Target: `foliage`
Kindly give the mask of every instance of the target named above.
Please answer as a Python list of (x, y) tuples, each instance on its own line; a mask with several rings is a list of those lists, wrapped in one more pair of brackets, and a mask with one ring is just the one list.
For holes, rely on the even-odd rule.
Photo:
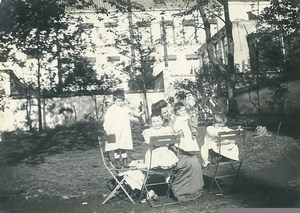
[(272, 95), (269, 101), (266, 101), (266, 103), (270, 110), (271, 111), (273, 112), (284, 113), (285, 99), (286, 101), (287, 95), (289, 91), (286, 85), (282, 84), (275, 79), (271, 82), (269, 88), (272, 91), (268, 94)]
[(299, 1), (298, 3), (297, 0), (273, 0), (275, 1), (271, 1), (271, 3), (270, 7), (266, 7), (262, 12), (260, 16), (260, 20), (261, 30), (272, 32), (274, 32), (278, 31), (285, 34), (290, 34), (298, 31), (300, 26), (300, 15), (299, 11), (300, 7)]
[[(1, 84), (0, 87), (0, 110), (3, 111), (4, 111), (6, 103), (5, 99), (6, 93), (5, 95), (5, 90), (2, 86)], [(0, 81), (3, 81), (3, 78), (0, 74)]]
[(144, 43), (142, 31), (139, 26), (134, 26), (130, 23), (132, 20), (132, 16), (131, 12), (133, 8), (138, 9), (143, 9), (137, 5), (129, 1), (117, 1), (112, 4), (118, 8), (124, 13), (128, 13), (129, 25), (129, 33), (120, 33), (112, 29), (108, 30), (115, 36), (115, 42), (114, 46), (119, 52), (123, 56), (128, 57), (129, 60), (119, 62), (116, 67), (118, 67), (122, 73), (124, 73), (128, 81), (128, 86), (130, 91), (141, 92), (143, 93), (144, 99), (146, 116), (146, 120), (150, 119), (149, 118), (148, 111), (147, 91), (154, 88), (155, 82), (155, 77), (153, 74), (153, 68), (156, 60), (153, 54), (155, 51), (155, 45), (145, 45)]
[(300, 12), (299, 14), (300, 4), (295, 0), (282, 0), (280, 1), (272, 1), (270, 6), (265, 8), (262, 12), (259, 21), (259, 28), (258, 28), (260, 35), (265, 35), (265, 38), (269, 37), (267, 42), (263, 40), (259, 43), (259, 47), (263, 47), (261, 49), (265, 50), (263, 45), (264, 43), (267, 51), (268, 49), (269, 57), (272, 57), (272, 61), (269, 65), (274, 65), (270, 68), (276, 66), (280, 68), (284, 75), (293, 75), (297, 74), (300, 67), (299, 53), (300, 43), (299, 44), (300, 38), (299, 34), (300, 24)]
[(213, 96), (225, 96), (224, 91), (225, 85), (220, 83), (219, 77), (220, 79), (219, 73), (214, 66), (210, 65), (204, 65), (200, 70), (196, 72), (196, 80), (194, 81), (187, 79), (182, 80), (184, 81), (177, 81), (174, 86), (177, 91), (177, 95), (182, 93), (185, 94), (191, 93), (196, 99), (196, 104), (198, 108), (199, 118), (205, 118), (210, 115), (211, 111), (210, 112), (209, 101)]
[(86, 52), (95, 50), (95, 45), (91, 41), (90, 34), (94, 26), (84, 25), (82, 17), (75, 18), (72, 14), (68, 13), (67, 9), (71, 7), (93, 7), (93, 2), (86, 0), (68, 0), (64, 1), (50, 0), (30, 0), (26, 1), (18, 0), (5, 0), (0, 5), (1, 18), (0, 25), (0, 47), (4, 50), (5, 56), (12, 62), (16, 63), (21, 67), (25, 67), (27, 61), (18, 57), (19, 53), (27, 55), (27, 59), (31, 59), (33, 65), (25, 68), (36, 74), (37, 78), (33, 83), (35, 92), (34, 94), (38, 101), (39, 130), (43, 129), (42, 128), (41, 97), (46, 95), (52, 97), (65, 91), (78, 90), (91, 90), (104, 93), (109, 87), (115, 83), (115, 79), (111, 79), (108, 75), (98, 77), (92, 67), (88, 60), (84, 59), (83, 56)]
[(66, 73), (65, 74), (65, 79), (63, 85), (64, 91), (73, 91), (78, 94), (82, 92), (92, 91), (96, 91), (104, 93), (111, 87), (115, 85), (118, 81), (118, 79), (114, 79), (113, 76), (109, 76), (106, 74), (102, 75), (99, 79), (96, 72), (90, 63), (86, 58), (82, 57), (78, 57), (74, 63), (74, 68)]
[[(219, 1), (211, 0), (197, 0), (195, 5), (189, 4), (193, 1), (184, 1), (189, 7), (179, 14), (186, 15), (191, 14), (195, 11), (199, 12), (202, 19), (203, 25), (205, 31), (206, 41), (206, 47), (208, 58), (215, 68), (220, 74), (220, 83), (224, 81), (227, 90), (226, 97), (228, 101), (228, 108), (227, 112), (230, 114), (238, 114), (238, 108), (235, 89), (236, 79), (234, 63), (234, 44), (232, 32), (232, 24), (229, 13), (228, 0), (217, 0)], [(227, 64), (226, 64), (216, 56), (214, 47), (215, 45), (212, 38), (210, 26), (210, 20), (216, 18), (220, 19), (224, 22), (225, 26), (224, 27), (226, 32), (227, 44), (227, 53), (226, 51)]]

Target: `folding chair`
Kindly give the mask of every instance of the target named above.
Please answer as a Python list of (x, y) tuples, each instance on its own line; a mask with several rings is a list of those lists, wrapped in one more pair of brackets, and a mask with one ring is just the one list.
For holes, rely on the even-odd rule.
[[(176, 135), (174, 134), (170, 135), (156, 136), (150, 137), (149, 149), (150, 151), (150, 163), (149, 167), (145, 170), (146, 173), (144, 182), (141, 190), (140, 201), (141, 201), (144, 195), (144, 194), (148, 195), (151, 189), (151, 188), (160, 187), (166, 186), (166, 192), (165, 197), (162, 201), (160, 198), (158, 202), (152, 199), (147, 199), (147, 201), (151, 206), (153, 209), (156, 207), (175, 204), (181, 204), (179, 200), (177, 199), (176, 192), (173, 188), (172, 180), (174, 179), (173, 172), (169, 180), (154, 178), (159, 175), (163, 176), (163, 169), (161, 168), (153, 168), (151, 167), (152, 163), (152, 151), (156, 148), (162, 146), (170, 146), (181, 143), (180, 142), (180, 135)], [(174, 196), (176, 200), (177, 201), (175, 201), (169, 197), (171, 189), (172, 191)]]
[[(105, 204), (107, 201), (116, 196), (120, 189), (122, 190), (122, 191), (128, 198), (133, 204), (135, 204), (134, 200), (132, 198), (129, 194), (126, 189), (126, 180), (125, 182), (126, 175), (120, 176), (117, 175), (121, 172), (123, 172), (127, 170), (125, 169), (116, 169), (116, 168), (113, 164), (110, 158), (109, 153), (104, 151), (103, 148), (104, 143), (105, 145), (105, 141), (101, 141), (101, 139), (99, 135), (98, 137), (98, 141), (100, 146), (100, 150), (102, 162), (104, 166), (112, 177), (116, 184), (109, 195), (106, 197), (102, 204)], [(107, 156), (104, 155), (107, 154)], [(106, 159), (107, 157), (107, 161)]]
[[(248, 191), (243, 181), (240, 176), (240, 170), (244, 159), (245, 153), (245, 132), (240, 130), (233, 130), (235, 131), (221, 132), (218, 135), (218, 152), (214, 153), (215, 157), (207, 167), (212, 177), (208, 193), (216, 193), (217, 195), (221, 195), (226, 198), (237, 195)], [(237, 145), (239, 150), (239, 160), (232, 160), (221, 155), (221, 146), (231, 145)]]

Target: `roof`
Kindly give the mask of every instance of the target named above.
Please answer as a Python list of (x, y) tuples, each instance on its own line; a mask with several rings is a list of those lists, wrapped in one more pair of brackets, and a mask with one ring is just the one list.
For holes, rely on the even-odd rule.
[[(158, 10), (164, 9), (168, 10), (169, 9), (173, 9), (186, 8), (187, 6), (191, 6), (196, 4), (196, 0), (191, 0), (187, 1), (179, 0), (175, 1), (171, 0), (131, 0), (132, 3), (135, 3), (144, 6), (146, 10), (151, 10), (155, 9)], [(116, 2), (121, 0), (92, 0), (98, 7), (105, 8), (109, 10), (114, 8), (110, 5), (109, 1), (110, 2)], [(253, 2), (253, 3), (258, 1), (256, 0), (227, 0), (230, 2)], [(270, 2), (270, 0), (260, 0), (260, 2)]]
[[(172, 10), (186, 7), (187, 5), (188, 4), (183, 1), (179, 1), (161, 0), (133, 0), (130, 2), (137, 4), (137, 5), (141, 5), (145, 8), (146, 12), (148, 10)], [(112, 10), (114, 9), (109, 2), (111, 1), (116, 2), (119, 0), (93, 0), (94, 4), (97, 5), (98, 8), (104, 8), (108, 10)], [(189, 4), (195, 4), (196, 1), (195, 0), (191, 0)]]

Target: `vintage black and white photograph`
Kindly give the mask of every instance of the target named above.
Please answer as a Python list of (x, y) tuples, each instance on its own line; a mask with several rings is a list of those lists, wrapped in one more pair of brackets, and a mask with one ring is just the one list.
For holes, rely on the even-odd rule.
[(259, 212), (264, 209), (281, 209), (285, 212), (298, 212), (300, 205), (300, 8), (300, 0), (0, 0), (0, 213), (179, 213), (183, 212), (216, 213), (253, 209), (246, 212)]

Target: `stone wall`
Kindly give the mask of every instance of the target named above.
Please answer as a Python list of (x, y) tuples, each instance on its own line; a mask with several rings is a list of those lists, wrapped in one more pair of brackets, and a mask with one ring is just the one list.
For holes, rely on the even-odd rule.
[[(42, 109), (43, 123), (44, 127), (52, 128), (58, 125), (68, 125), (74, 122), (94, 117), (96, 119), (95, 100), (90, 96), (74, 96), (72, 97), (65, 97), (48, 99), (42, 100)], [(11, 131), (16, 129), (25, 130), (29, 130), (28, 128), (26, 116), (26, 99), (7, 99), (6, 107), (4, 112), (0, 111), (0, 131)], [(132, 107), (138, 110), (139, 105), (143, 98), (143, 94), (135, 93), (126, 94), (126, 99)], [(96, 96), (98, 112), (98, 120), (103, 116), (103, 110), (105, 110), (104, 103), (112, 101), (112, 96), (100, 96)], [(38, 120), (37, 113), (38, 115), (37, 100), (31, 100), (31, 111), (30, 115), (32, 122), (32, 128), (38, 128)], [(149, 105), (149, 109), (151, 108), (151, 104), (165, 97), (163, 93), (147, 93), (147, 97)]]

